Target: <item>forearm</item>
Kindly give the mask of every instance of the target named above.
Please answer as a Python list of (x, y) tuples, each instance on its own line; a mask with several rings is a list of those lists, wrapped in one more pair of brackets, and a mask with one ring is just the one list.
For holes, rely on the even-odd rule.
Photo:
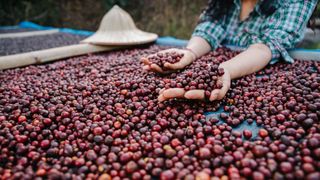
[(224, 62), (219, 66), (225, 69), (229, 72), (231, 79), (235, 79), (243, 76), (251, 74), (258, 71), (262, 69), (268, 64), (271, 59), (272, 56), (271, 51), (268, 46), (267, 46), (263, 44), (256, 44), (252, 45), (246, 50), (228, 61)]
[(188, 46), (187, 44), (187, 49), (189, 49), (193, 51), (197, 57), (200, 57), (206, 54), (211, 51), (211, 47), (208, 42), (204, 39), (198, 36), (196, 36), (192, 37), (189, 41)]

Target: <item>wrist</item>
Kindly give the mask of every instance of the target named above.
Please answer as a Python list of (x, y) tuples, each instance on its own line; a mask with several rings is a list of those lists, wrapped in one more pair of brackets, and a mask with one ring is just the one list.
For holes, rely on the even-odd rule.
[(197, 58), (199, 58), (204, 55), (208, 53), (209, 51), (210, 53), (211, 47), (207, 42), (206, 40), (201, 37), (195, 36), (193, 37), (189, 40), (188, 46), (187, 44), (186, 49), (188, 49), (192, 50), (195, 54)]
[(219, 65), (219, 69), (220, 68), (224, 69), (224, 74), (228, 74), (226, 75), (230, 76), (231, 80), (232, 79), (231, 72), (229, 68), (223, 63)]
[(189, 54), (192, 54), (193, 58), (193, 60), (195, 60), (199, 58), (198, 54), (193, 50), (190, 48), (186, 47), (185, 50), (191, 53)]

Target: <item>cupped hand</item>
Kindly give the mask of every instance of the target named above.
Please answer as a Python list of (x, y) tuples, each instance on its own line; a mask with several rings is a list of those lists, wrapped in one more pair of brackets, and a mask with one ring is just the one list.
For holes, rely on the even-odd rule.
[[(186, 91), (182, 88), (171, 88), (169, 89), (163, 89), (159, 92), (158, 101), (162, 102), (163, 101), (174, 98), (183, 98), (197, 100), (205, 100), (205, 91), (201, 89), (198, 89)], [(223, 99), (229, 89), (231, 84), (231, 80), (229, 72), (225, 70), (223, 76), (222, 76), (218, 79), (217, 83), (222, 83), (222, 88), (213, 90), (210, 94), (209, 100), (211, 101)]]
[(190, 51), (189, 50), (172, 48), (173, 49), (169, 49), (158, 52), (158, 53), (162, 53), (175, 52), (183, 55), (179, 62), (172, 64), (167, 62), (165, 63), (164, 64), (165, 69), (162, 68), (156, 64), (152, 63), (149, 59), (150, 59), (150, 57), (157, 55), (155, 54), (150, 55), (147, 57), (142, 57), (141, 60), (143, 63), (144, 64), (143, 69), (152, 71), (164, 74), (169, 73), (176, 70), (182, 69), (193, 62), (196, 59), (195, 54), (194, 54)]

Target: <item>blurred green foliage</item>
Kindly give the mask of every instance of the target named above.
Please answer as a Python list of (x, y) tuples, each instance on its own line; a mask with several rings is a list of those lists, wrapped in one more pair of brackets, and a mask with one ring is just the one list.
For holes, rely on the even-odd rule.
[(174, 36), (180, 38), (189, 38), (190, 35), (197, 21), (199, 15), (206, 4), (208, 0), (196, 0), (194, 1), (186, 0), (107, 0), (0, 0), (0, 25), (14, 25), (25, 20), (31, 21), (42, 25), (51, 26), (90, 30), (95, 31), (97, 28), (103, 16), (112, 6), (116, 4), (122, 7), (132, 15), (138, 27), (146, 31), (154, 32), (162, 36)]
[(108, 9), (114, 6), (114, 5), (118, 5), (122, 7), (125, 6), (127, 6), (130, 2), (130, 0), (105, 0), (104, 2), (107, 6)]
[(57, 18), (58, 12), (59, 9), (55, 0), (47, 0), (43, 1), (35, 0), (0, 0), (0, 24), (3, 25), (11, 25), (19, 23), (20, 21), (27, 20), (38, 22), (41, 22), (45, 24), (59, 24), (59, 18)]

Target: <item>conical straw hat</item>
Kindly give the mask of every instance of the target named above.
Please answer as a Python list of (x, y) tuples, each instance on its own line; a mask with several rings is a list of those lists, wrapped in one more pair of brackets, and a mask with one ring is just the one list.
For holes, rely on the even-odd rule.
[(140, 30), (136, 27), (132, 18), (128, 13), (119, 7), (120, 6), (115, 5), (103, 18), (101, 22), (100, 26), (96, 33), (81, 42), (85, 43), (89, 43), (99, 45), (128, 45), (143, 44), (155, 41), (158, 36), (157, 34), (145, 32)]

